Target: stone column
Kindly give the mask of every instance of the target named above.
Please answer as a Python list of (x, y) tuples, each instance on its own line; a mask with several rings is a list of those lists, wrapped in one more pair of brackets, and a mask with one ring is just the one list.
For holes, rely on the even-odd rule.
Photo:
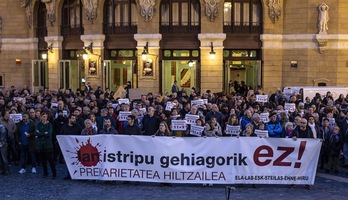
[[(85, 60), (85, 68), (86, 82), (90, 82), (92, 87), (93, 88), (97, 88), (97, 86), (102, 86), (103, 79), (102, 70), (103, 63), (102, 62), (104, 45), (105, 35), (81, 35), (81, 39), (84, 43), (84, 47), (87, 47), (91, 45), (93, 52), (86, 50), (88, 54), (88, 59)], [(97, 76), (90, 76), (88, 73), (89, 60), (95, 60), (97, 64), (96, 68), (97, 72)]]
[(62, 58), (62, 47), (63, 37), (61, 36), (46, 36), (45, 39), (48, 45), (49, 49), (47, 55), (48, 69), (49, 89), (55, 91), (59, 90), (59, 86), (58, 73), (59, 65), (58, 61)]
[[(213, 92), (221, 92), (223, 89), (223, 42), (226, 38), (226, 34), (220, 33), (204, 33), (198, 35), (198, 38), (201, 42), (201, 62), (200, 60), (201, 66), (201, 92), (204, 92), (209, 89)], [(213, 49), (215, 53), (215, 60), (210, 59), (211, 43), (213, 44)]]
[[(138, 79), (138, 86), (141, 90), (142, 94), (146, 94), (149, 92), (154, 92), (159, 91), (160, 82), (159, 75), (160, 77), (159, 70), (159, 66), (160, 68), (159, 61), (159, 51), (160, 47), (159, 43), (162, 38), (162, 34), (136, 34), (135, 33), (134, 38), (137, 42), (138, 58), (138, 65), (137, 69)], [(151, 76), (144, 76), (143, 73), (144, 66), (145, 62), (152, 62), (153, 75)], [(144, 63), (142, 59), (142, 53), (147, 43), (148, 45), (148, 53), (147, 58)]]

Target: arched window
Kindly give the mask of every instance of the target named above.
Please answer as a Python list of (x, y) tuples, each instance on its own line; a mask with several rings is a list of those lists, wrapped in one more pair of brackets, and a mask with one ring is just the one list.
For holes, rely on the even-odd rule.
[(261, 4), (260, 0), (225, 0), (224, 5), (224, 33), (261, 33), (262, 29), (261, 30), (262, 22), (262, 11)]
[(104, 13), (105, 13), (104, 18), (103, 30), (104, 34), (122, 34), (133, 33), (133, 34), (137, 32), (137, 8), (135, 2), (135, 0), (108, 0), (105, 2)]
[(62, 15), (61, 36), (76, 35), (82, 35), (83, 33), (82, 20), (82, 5), (81, 0), (65, 0), (63, 5), (62, 14)]
[(160, 24), (160, 33), (192, 33), (196, 34), (200, 32), (200, 4), (199, 0), (162, 0), (160, 10), (161, 15)]
[(36, 37), (41, 38), (47, 36), (47, 32), (46, 19), (47, 12), (45, 4), (40, 2), (38, 5), (37, 18), (36, 36)]

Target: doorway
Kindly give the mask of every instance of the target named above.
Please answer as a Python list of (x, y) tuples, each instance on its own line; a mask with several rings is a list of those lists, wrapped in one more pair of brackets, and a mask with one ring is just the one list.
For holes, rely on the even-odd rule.
[(81, 85), (82, 87), (84, 85), (86, 80), (85, 75), (85, 64), (84, 60), (59, 60), (58, 76), (59, 82), (59, 87), (62, 88), (66, 89), (70, 88), (72, 91), (76, 91), (76, 89), (81, 89)]
[(105, 60), (103, 64), (103, 89), (109, 88), (112, 91), (116, 92), (119, 88), (121, 86), (124, 88), (127, 84), (128, 81), (135, 83), (137, 78), (132, 69), (136, 66), (136, 61), (132, 60)]
[(175, 81), (177, 81), (177, 85), (181, 91), (184, 88), (188, 95), (189, 94), (192, 87), (195, 87), (196, 83), (196, 61), (188, 60), (164, 60), (162, 64), (163, 70), (163, 76), (162, 74), (163, 80), (162, 79), (163, 89), (163, 94), (167, 94), (165, 93), (171, 94), (171, 89), (174, 82)]
[(230, 94), (233, 90), (233, 85), (229, 84), (231, 80), (233, 82), (236, 81), (240, 84), (243, 80), (247, 86), (249, 86), (256, 91), (257, 87), (261, 85), (261, 61), (257, 60), (244, 60), (239, 61), (225, 61), (224, 72), (224, 85), (225, 91)]
[(31, 91), (34, 93), (38, 92), (43, 89), (48, 88), (49, 84), (48, 83), (48, 64), (46, 60), (32, 60), (32, 76)]

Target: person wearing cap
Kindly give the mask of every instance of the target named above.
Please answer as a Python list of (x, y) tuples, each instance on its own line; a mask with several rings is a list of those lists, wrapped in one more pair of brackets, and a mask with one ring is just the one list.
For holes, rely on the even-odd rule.
[(271, 114), (269, 116), (270, 121), (266, 124), (266, 128), (268, 132), (269, 136), (269, 137), (280, 138), (281, 135), (283, 131), (281, 124), (278, 122), (277, 121), (277, 113), (273, 112), (271, 112)]
[(21, 174), (26, 173), (26, 165), (29, 157), (30, 155), (32, 167), (31, 173), (36, 174), (36, 157), (35, 153), (36, 149), (35, 145), (35, 126), (36, 126), (35, 122), (29, 119), (29, 113), (25, 112), (22, 115), (22, 121), (18, 123), (18, 127), (16, 135), (18, 143), (20, 147), (20, 164), (21, 170), (18, 172)]

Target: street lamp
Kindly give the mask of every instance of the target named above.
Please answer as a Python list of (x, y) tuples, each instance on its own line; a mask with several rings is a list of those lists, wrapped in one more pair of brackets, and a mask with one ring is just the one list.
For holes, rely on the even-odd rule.
[(210, 59), (213, 60), (215, 59), (215, 53), (213, 49), (213, 42), (211, 42), (211, 46)]
[(46, 60), (48, 56), (47, 53), (42, 53), (41, 56), (43, 60)]

